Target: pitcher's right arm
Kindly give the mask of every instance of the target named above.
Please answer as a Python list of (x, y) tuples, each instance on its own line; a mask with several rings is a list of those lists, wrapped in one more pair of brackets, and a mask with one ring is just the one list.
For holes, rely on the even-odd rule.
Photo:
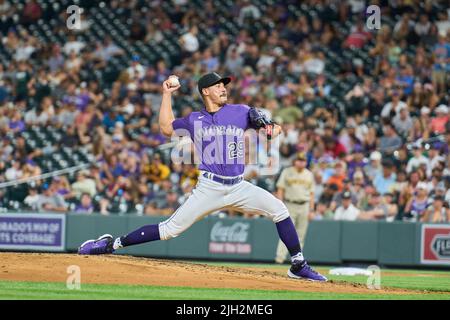
[(161, 132), (166, 136), (171, 136), (173, 132), (173, 128), (172, 123), (175, 119), (172, 108), (172, 100), (171, 102), (173, 92), (180, 88), (180, 85), (171, 88), (169, 78), (163, 82), (162, 86), (162, 90), (163, 90), (159, 116), (159, 123)]

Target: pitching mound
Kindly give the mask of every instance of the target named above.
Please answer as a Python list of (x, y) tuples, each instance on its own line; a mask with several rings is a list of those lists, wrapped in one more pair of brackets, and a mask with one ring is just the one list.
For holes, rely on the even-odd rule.
[[(65, 283), (68, 276), (67, 268), (72, 265), (76, 265), (81, 268), (81, 283), (142, 285), (159, 286), (177, 286), (203, 288), (227, 288), (273, 290), (286, 290), (310, 292), (363, 293), (376, 293), (360, 285), (337, 282), (318, 283), (301, 280), (289, 279), (286, 275), (271, 271), (255, 268), (226, 267), (192, 263), (114, 255), (98, 256), (82, 256), (73, 254), (15, 253), (0, 253), (0, 280), (43, 282), (61, 282)], [(377, 294), (411, 294), (415, 291), (391, 289), (376, 290)]]

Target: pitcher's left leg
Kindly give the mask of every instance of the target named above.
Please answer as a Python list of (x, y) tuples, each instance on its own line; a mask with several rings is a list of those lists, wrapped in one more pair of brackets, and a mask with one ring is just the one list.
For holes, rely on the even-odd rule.
[(314, 281), (326, 281), (327, 279), (310, 268), (303, 256), (298, 235), (293, 222), (286, 206), (283, 202), (267, 191), (244, 180), (234, 188), (232, 192), (226, 196), (227, 198), (226, 202), (235, 208), (246, 212), (263, 214), (271, 218), (275, 223), (280, 238), (287, 248), (291, 256), (292, 265), (287, 275), (294, 278), (303, 278)]

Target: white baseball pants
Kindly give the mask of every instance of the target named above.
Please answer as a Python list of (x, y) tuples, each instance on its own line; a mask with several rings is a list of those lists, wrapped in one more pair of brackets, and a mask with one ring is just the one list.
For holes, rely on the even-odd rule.
[(204, 177), (200, 174), (198, 184), (187, 200), (175, 211), (171, 217), (159, 224), (159, 231), (161, 240), (167, 240), (176, 237), (186, 230), (197, 221), (214, 212), (224, 209), (235, 209), (242, 212), (261, 214), (270, 217), (276, 223), (281, 221), (289, 217), (289, 213), (287, 208), (284, 203), (267, 191), (246, 181), (243, 181), (234, 185), (224, 185)]

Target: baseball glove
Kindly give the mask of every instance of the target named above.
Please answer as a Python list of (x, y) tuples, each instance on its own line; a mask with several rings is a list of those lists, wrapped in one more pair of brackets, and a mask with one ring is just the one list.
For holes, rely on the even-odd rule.
[(273, 123), (273, 122), (267, 118), (263, 112), (259, 110), (254, 107), (251, 107), (248, 114), (250, 126), (255, 129), (266, 128), (266, 126), (274, 124)]
[(275, 123), (267, 118), (265, 114), (261, 111), (255, 108), (256, 107), (251, 107), (248, 114), (250, 126), (255, 129), (265, 128), (267, 132), (267, 136), (268, 140), (271, 140), (273, 131), (273, 126)]

